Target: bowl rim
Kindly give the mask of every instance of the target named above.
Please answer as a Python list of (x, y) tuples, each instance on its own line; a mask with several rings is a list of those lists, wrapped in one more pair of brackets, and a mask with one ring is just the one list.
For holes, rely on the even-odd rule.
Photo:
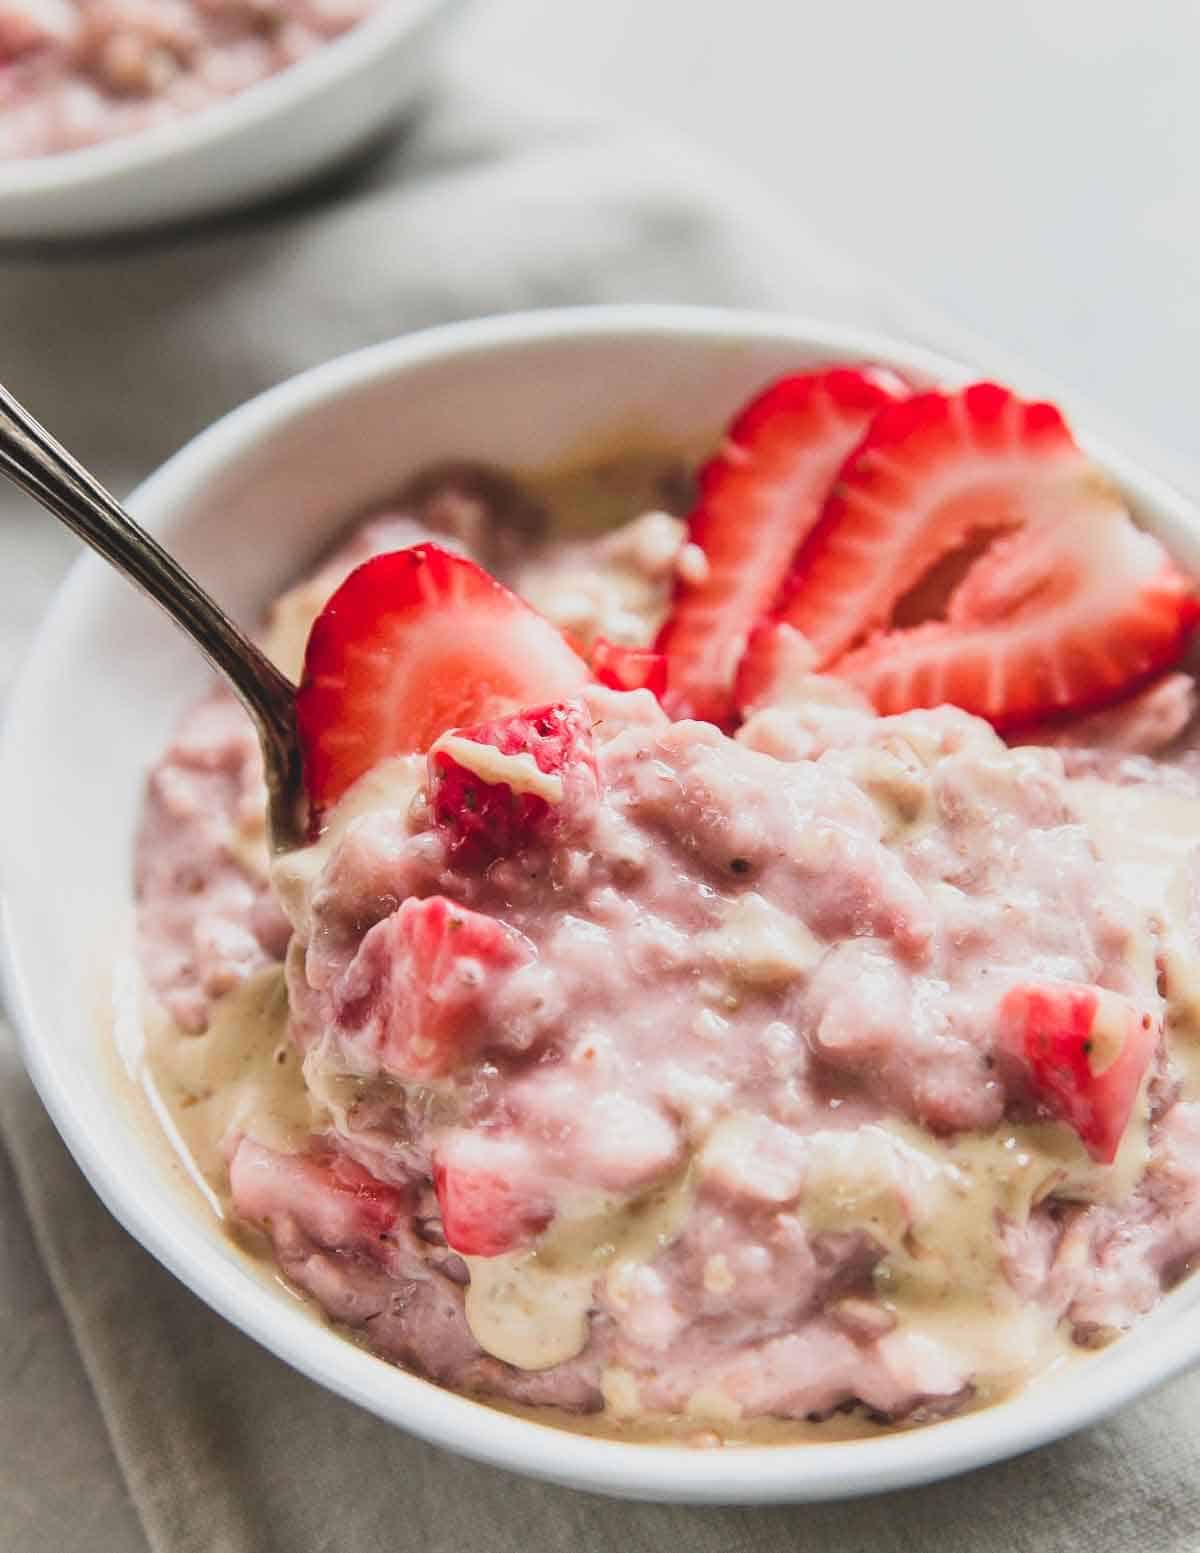
[(465, 5), (469, 0), (377, 0), (376, 7), (352, 26), (292, 64), (240, 90), (160, 124), (75, 149), (36, 156), (0, 159), (0, 207), (9, 198), (66, 195), (115, 177), (153, 172), (183, 155), (216, 153), (233, 140), (253, 131), (272, 118), (350, 80), (373, 59), (400, 47), (414, 34)]
[[(1168, 1320), (1153, 1345), (1137, 1341), (1137, 1330), (1105, 1352), (1104, 1386), (1086, 1386), (1090, 1361), (987, 1407), (932, 1425), (849, 1441), (734, 1446), (719, 1450), (592, 1437), (508, 1413), (419, 1379), (371, 1355), (254, 1279), (247, 1269), (213, 1255), (212, 1231), (184, 1215), (161, 1223), (140, 1200), (130, 1173), (92, 1142), (84, 1097), (73, 1089), (22, 963), (20, 919), (4, 865), (0, 898), (0, 966), (26, 1066), (55, 1125), (102, 1201), (132, 1235), (207, 1304), (300, 1372), (393, 1424), (465, 1456), (533, 1476), (621, 1497), (718, 1504), (836, 1500), (929, 1482), (1016, 1455), (1092, 1423), (1200, 1360), (1200, 1316), (1193, 1310)], [(209, 426), (139, 485), (128, 504), (153, 532), (170, 512), (279, 427), (343, 394), (448, 358), (467, 368), (473, 358), (533, 346), (686, 338), (718, 344), (793, 343), (808, 356), (877, 360), (954, 386), (980, 375), (964, 362), (875, 333), (797, 316), (714, 308), (635, 304), (556, 309), (473, 320), (431, 328), (334, 358), (257, 395)], [(20, 790), (20, 733), (39, 673), (61, 627), (111, 576), (97, 557), (78, 558), (35, 636), (10, 699), (0, 744), (0, 801)], [(1082, 435), (1081, 443), (1134, 496), (1200, 534), (1200, 513), (1165, 482)], [(10, 844), (0, 839), (0, 862)]]

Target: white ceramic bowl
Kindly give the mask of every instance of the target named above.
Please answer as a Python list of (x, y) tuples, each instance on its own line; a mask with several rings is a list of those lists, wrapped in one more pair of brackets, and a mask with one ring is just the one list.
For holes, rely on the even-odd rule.
[[(215, 1309), (311, 1378), (410, 1431), (479, 1459), (580, 1487), (632, 1497), (703, 1502), (744, 1502), (845, 1497), (945, 1476), (1038, 1445), (1092, 1421), (1200, 1358), (1200, 1278), (1179, 1288), (1129, 1336), (1049, 1383), (988, 1409), (935, 1425), (854, 1442), (707, 1450), (613, 1443), (514, 1418), (405, 1374), (342, 1339), (256, 1275), (183, 1194), (155, 1147), (131, 1125), (128, 1098), (96, 1018), (94, 990), (111, 942), (111, 921), (129, 912), (132, 836), (145, 770), (206, 674), (197, 653), (95, 558), (77, 565), (43, 628), (10, 708), (0, 769), (5, 924), (10, 992), (31, 1073), (66, 1142), (110, 1209), (141, 1242)], [(883, 359), (918, 378), (966, 381), (966, 368), (895, 343), (786, 318), (652, 307), (594, 309), (511, 317), (443, 328), (366, 350), (306, 373), (233, 412), (185, 448), (138, 490), (129, 505), (246, 621), (352, 516), (431, 460), (456, 454), (533, 467), (637, 432), (669, 441), (717, 431), (734, 407), (766, 379), (820, 358)], [(1145, 522), (1200, 572), (1200, 517), (1154, 477), (1092, 444)]]
[(287, 70), (200, 111), (144, 131), (60, 155), (0, 161), (0, 240), (27, 240), (95, 236), (171, 222), (237, 206), (286, 189), (333, 165), (367, 142), (414, 101), (429, 76), (432, 53), (447, 25), (466, 0), (380, 0), (379, 7), (359, 24)]

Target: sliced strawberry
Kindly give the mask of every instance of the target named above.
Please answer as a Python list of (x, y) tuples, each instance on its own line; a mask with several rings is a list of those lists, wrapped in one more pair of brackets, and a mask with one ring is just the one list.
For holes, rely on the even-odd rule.
[[(1135, 528), (1117, 493), (1077, 448), (1058, 411), (1048, 404), (1024, 404), (1006, 389), (984, 382), (955, 394), (926, 393), (882, 411), (843, 470), (815, 530), (799, 555), (776, 618), (805, 634), (821, 663), (858, 686), (883, 713), (950, 702), (1008, 729), (1106, 704), (1178, 659), (1199, 616), (1193, 590), (1156, 540)], [(903, 600), (918, 615), (937, 608), (936, 587), (949, 594), (941, 618), (882, 632)], [(945, 573), (947, 559), (961, 554), (967, 570), (955, 586)]]
[(498, 981), (534, 958), (534, 950), (524, 936), (502, 922), (437, 896), (405, 900), (398, 909), (367, 932), (353, 959), (333, 989), (334, 1013), (339, 1036), (348, 1044), (369, 1046), (381, 1070), (405, 1082), (429, 1082), (446, 1076), (477, 1053), (489, 1034), (488, 1013)]
[(883, 409), (845, 464), (816, 525), (798, 554), (773, 614), (807, 636), (821, 664), (827, 664), (889, 621), (893, 608), (944, 557), (978, 537), (1012, 530), (1032, 521), (1053, 522), (1066, 512), (1110, 500), (1101, 478), (1076, 447), (1058, 411), (1046, 404), (1024, 404), (1004, 388), (982, 382), (958, 393), (923, 392)]
[(527, 1246), (547, 1227), (554, 1215), (554, 1204), (537, 1179), (525, 1149), (517, 1141), (459, 1130), (448, 1135), (434, 1152), (433, 1179), (447, 1244), (462, 1255), (492, 1257)]
[(665, 655), (651, 648), (637, 647), (612, 642), (602, 637), (593, 642), (590, 658), (593, 671), (599, 683), (615, 690), (628, 691), (645, 688), (660, 698), (666, 688), (667, 668)]
[(586, 667), (549, 622), (469, 560), (429, 543), (375, 557), (354, 571), (331, 598), (311, 631), (296, 707), (308, 793), (317, 815), (378, 762), (393, 755), (425, 751), (445, 729), (500, 715), (518, 707), (573, 694), (590, 678)]
[(1072, 513), (1053, 528), (1028, 528), (996, 543), (973, 567), (950, 600), (946, 619), (882, 634), (837, 661), (830, 670), (860, 689), (882, 713), (950, 703), (989, 719), (999, 730), (1011, 733), (1066, 713), (1088, 712), (1109, 705), (1179, 661), (1200, 616), (1194, 589), (1154, 538), (1135, 528), (1121, 506), (1094, 504), (1092, 511)]
[(1112, 1163), (1128, 1124), (1146, 1070), (1157, 1046), (1160, 1032), (1154, 1018), (1122, 996), (1091, 986), (1072, 983), (1015, 986), (1003, 998), (999, 1012), (999, 1047), (1023, 1067), (1032, 1096), (1052, 1116), (1072, 1126), (1094, 1159), (1105, 1164)]
[(575, 817), (596, 792), (596, 771), (589, 716), (579, 703), (556, 703), (443, 735), (429, 755), (429, 793), (435, 824), (445, 837), (451, 861), (457, 866), (477, 867), (514, 854), (551, 835), (565, 816)]
[(689, 519), (689, 539), (703, 550), (708, 564), (704, 581), (678, 583), (672, 611), (655, 644), (667, 659), (666, 709), (674, 716), (696, 716), (723, 724), (730, 716), (734, 675), (752, 626), (771, 609), (797, 550), (817, 520), (835, 474), (880, 409), (908, 391), (906, 385), (892, 372), (877, 367), (833, 367), (781, 379), (756, 397), (732, 422), (721, 451), (700, 472), (697, 504)]

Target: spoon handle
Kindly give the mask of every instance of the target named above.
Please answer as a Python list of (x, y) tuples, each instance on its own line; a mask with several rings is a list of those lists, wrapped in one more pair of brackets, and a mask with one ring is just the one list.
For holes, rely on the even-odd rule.
[(295, 688), (193, 579), (49, 433), (0, 384), (0, 473), (14, 481), (141, 589), (191, 637), (218, 671), (225, 675), (256, 723), (262, 747), (269, 796), (272, 843), (278, 850), (297, 845), (302, 838), (300, 759), (294, 716)]

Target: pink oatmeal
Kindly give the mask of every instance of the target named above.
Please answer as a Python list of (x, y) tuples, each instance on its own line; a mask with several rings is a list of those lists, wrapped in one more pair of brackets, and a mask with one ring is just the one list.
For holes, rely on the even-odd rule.
[(42, 156), (78, 149), (162, 124), (215, 103), (279, 72), (351, 28), (373, 9), (379, 0), (0, 0), (0, 159)]
[[(438, 821), (426, 757), (394, 757), (345, 794), (314, 844), (266, 868), (258, 752), (242, 713), (219, 691), (192, 712), (151, 776), (137, 854), (142, 964), (167, 1018), (151, 1040), (151, 1071), (211, 1187), (298, 1289), (377, 1353), (442, 1384), (483, 1397), (602, 1415), (610, 1428), (649, 1415), (735, 1438), (756, 1418), (819, 1419), (850, 1407), (878, 1422), (923, 1421), (992, 1399), (1123, 1331), (1189, 1268), (1200, 1242), (1200, 863), (1200, 788), (1185, 757), (1166, 761), (1194, 711), (1191, 679), (1181, 674), (1041, 747), (1008, 748), (987, 723), (948, 707), (881, 718), (845, 684), (801, 674), (786, 701), (753, 712), (733, 738), (704, 722), (669, 720), (651, 694), (587, 686), (570, 715), (578, 762), (552, 781), (523, 758), (451, 737), (453, 758), (539, 798), (554, 818), (533, 846), (482, 871), (461, 861)], [(277, 605), (267, 640), (289, 669), (319, 604), (356, 560), (435, 531), (480, 557), (582, 639), (647, 640), (664, 614), (675, 570), (695, 565), (679, 521), (656, 511), (601, 539), (547, 542), (514, 487), (475, 477), (424, 484), (408, 512), (375, 520), (332, 565)], [(1137, 1026), (1154, 1051), (1111, 1164), (1039, 1107), (1005, 1033), (1013, 999), (1046, 982), (1097, 989), (1095, 1032)], [(449, 1023), (471, 1035), (450, 1066), (439, 1044)]]

